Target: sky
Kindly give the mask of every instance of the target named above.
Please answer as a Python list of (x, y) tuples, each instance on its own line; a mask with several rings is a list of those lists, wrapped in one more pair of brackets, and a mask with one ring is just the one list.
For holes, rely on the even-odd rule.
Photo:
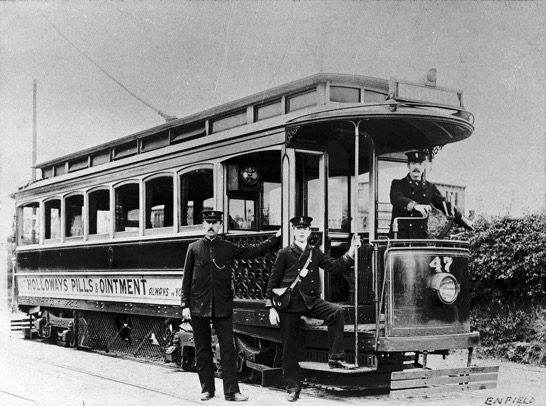
[(37, 162), (42, 162), (165, 123), (160, 115), (124, 90), (117, 81), (147, 103), (167, 114), (181, 117), (318, 72), (351, 73), (381, 78), (420, 79), (431, 67), (438, 70), (438, 85), (464, 90), (464, 104), (475, 116), (475, 132), (468, 140), (444, 147), (435, 160), (429, 180), (466, 186), (466, 208), (483, 214), (516, 216), (544, 209), (546, 192), (545, 147), (545, 74), (546, 2), (414, 1), (192, 1), (22, 1), (0, 2), (0, 199), (3, 225), (12, 221), (13, 201), (7, 196), (30, 179), (32, 124), (33, 81), (37, 80)]

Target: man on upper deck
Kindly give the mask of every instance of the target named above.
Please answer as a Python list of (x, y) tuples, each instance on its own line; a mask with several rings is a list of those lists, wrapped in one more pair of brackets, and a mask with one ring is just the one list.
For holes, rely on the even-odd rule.
[(408, 174), (405, 178), (392, 181), (390, 195), (391, 204), (393, 205), (392, 216), (389, 234), (389, 238), (394, 238), (393, 224), (396, 217), (415, 217), (415, 219), (398, 221), (397, 239), (428, 239), (428, 215), (432, 209), (432, 205), (447, 215), (454, 212), (454, 222), (468, 229), (473, 229), (473, 223), (462, 215), (457, 209), (451, 206), (433, 183), (426, 181), (423, 177), (425, 170), (425, 164), (428, 154), (424, 151), (413, 151), (406, 153), (408, 159)]

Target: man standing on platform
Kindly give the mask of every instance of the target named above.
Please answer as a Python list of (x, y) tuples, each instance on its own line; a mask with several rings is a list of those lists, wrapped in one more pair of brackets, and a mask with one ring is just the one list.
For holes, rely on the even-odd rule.
[[(450, 212), (454, 212), (454, 222), (468, 229), (473, 229), (473, 223), (449, 203), (434, 184), (424, 179), (425, 163), (428, 157), (427, 153), (423, 151), (413, 151), (406, 153), (408, 159), (408, 175), (404, 178), (392, 181), (390, 194), (390, 198), (393, 208), (389, 234), (389, 238), (410, 239), (428, 239), (428, 216), (434, 206), (447, 216)], [(396, 236), (393, 228), (395, 219), (400, 217), (415, 217), (415, 219), (399, 221), (398, 229)]]
[[(342, 307), (324, 300), (320, 298), (320, 288), (319, 267), (326, 272), (342, 272), (352, 264), (356, 250), (360, 245), (360, 239), (355, 234), (348, 252), (339, 258), (335, 259), (325, 254), (315, 247), (309, 245), (308, 240), (311, 233), (311, 224), (312, 218), (307, 216), (299, 216), (291, 219), (295, 242), (279, 251), (271, 273), (266, 293), (266, 307), (270, 308), (269, 319), (272, 325), (280, 325), (280, 331), (283, 348), (282, 362), (283, 374), (288, 394), (287, 400), (293, 402), (298, 399), (301, 389), (301, 370), (299, 364), (305, 353), (304, 333), (302, 323), (302, 316), (324, 320), (328, 328), (328, 336), (329, 348), (328, 363), (330, 368), (354, 369), (354, 365), (344, 362), (344, 324)], [(277, 310), (273, 304), (273, 288), (291, 288), (291, 296), (287, 307)]]

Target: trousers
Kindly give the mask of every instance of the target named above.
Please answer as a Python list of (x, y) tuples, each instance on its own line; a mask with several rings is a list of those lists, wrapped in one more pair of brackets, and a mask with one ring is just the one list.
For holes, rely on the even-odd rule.
[(224, 395), (240, 392), (237, 377), (236, 354), (233, 335), (232, 316), (226, 317), (192, 317), (192, 325), (196, 351), (196, 364), (202, 392), (215, 392), (214, 368), (211, 334), (211, 320), (217, 336), (220, 348), (220, 361), (221, 365)]
[(305, 346), (304, 323), (301, 317), (304, 316), (324, 320), (328, 326), (329, 360), (335, 360), (344, 359), (344, 342), (343, 344), (344, 330), (343, 312), (341, 306), (323, 300), (320, 300), (310, 309), (300, 312), (285, 312), (279, 309), (281, 339), (283, 344), (283, 354), (282, 358), (283, 376), (286, 386), (288, 392), (299, 392), (301, 387), (301, 369), (298, 362), (305, 360), (306, 351)]

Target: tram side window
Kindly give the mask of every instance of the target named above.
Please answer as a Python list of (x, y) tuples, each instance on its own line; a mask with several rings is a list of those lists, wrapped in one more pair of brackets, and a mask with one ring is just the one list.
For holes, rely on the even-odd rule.
[(180, 228), (189, 230), (201, 227), (202, 221), (202, 211), (214, 209), (213, 169), (199, 169), (180, 175)]
[(65, 203), (65, 233), (66, 237), (79, 237), (83, 236), (83, 221), (82, 217), (83, 209), (83, 195), (74, 195), (66, 198)]
[(61, 209), (61, 203), (60, 199), (56, 199), (45, 202), (45, 239), (60, 239), (61, 229), (60, 215)]
[(225, 162), (227, 171), (226, 184), (228, 203), (226, 221), (229, 221), (228, 226), (230, 230), (242, 230), (265, 231), (275, 230), (282, 225), (281, 214), (281, 153), (277, 150), (270, 150), (251, 153), (237, 156)]
[(255, 229), (256, 205), (254, 200), (246, 199), (239, 199), (233, 198), (229, 200), (229, 225), (230, 229), (253, 230)]
[(134, 183), (119, 186), (115, 191), (115, 207), (116, 211), (115, 216), (115, 232), (134, 231), (138, 231), (139, 227), (139, 184)]
[(152, 179), (146, 182), (146, 229), (154, 228), (173, 227), (173, 180), (172, 176), (164, 176)]
[(19, 244), (24, 245), (39, 244), (39, 203), (31, 203), (24, 206), (19, 209), (19, 230), (20, 228), (19, 237)]
[(110, 231), (110, 194), (109, 190), (98, 190), (90, 193), (89, 196), (89, 234), (93, 235), (98, 234), (108, 234)]

